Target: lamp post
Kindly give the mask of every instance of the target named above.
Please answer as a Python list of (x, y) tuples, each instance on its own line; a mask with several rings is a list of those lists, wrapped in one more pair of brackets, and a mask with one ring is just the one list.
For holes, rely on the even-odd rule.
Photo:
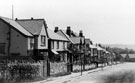
[(82, 74), (82, 61), (83, 55), (82, 42), (82, 38), (80, 38), (80, 46), (79, 44), (80, 48), (80, 53), (79, 51), (80, 56), (81, 66), (81, 76)]
[(79, 53), (80, 57), (81, 67), (81, 74), (82, 76), (83, 68), (83, 50), (81, 48)]
[(81, 76), (83, 71), (82, 70), (82, 59), (83, 53), (80, 53), (81, 65)]

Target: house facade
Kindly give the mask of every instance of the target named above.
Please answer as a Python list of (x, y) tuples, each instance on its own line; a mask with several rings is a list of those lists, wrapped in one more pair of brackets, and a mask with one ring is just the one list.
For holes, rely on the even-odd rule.
[(48, 43), (49, 47), (48, 45), (49, 49), (49, 53), (50, 67), (50, 75), (54, 75), (60, 73), (66, 73), (70, 71), (68, 71), (68, 67), (67, 63), (68, 64), (70, 60), (68, 53), (69, 55), (69, 52), (67, 48), (69, 40), (52, 31), (49, 29), (47, 29), (49, 39)]
[(90, 45), (91, 55), (91, 63), (97, 64), (96, 65), (98, 68), (98, 51), (96, 45), (92, 44)]
[(91, 63), (91, 53), (92, 55), (91, 51), (92, 53), (90, 46), (92, 43), (92, 41), (91, 40), (87, 38), (86, 40), (85, 38), (86, 49), (85, 54), (86, 52), (85, 59), (85, 63), (87, 64)]
[(36, 60), (40, 60), (41, 62), (42, 67), (41, 68), (41, 76), (42, 76), (46, 77), (48, 72), (48, 40), (46, 28), (45, 23), (46, 22), (42, 19), (29, 19), (17, 20), (19, 19), (13, 20), (9, 18), (1, 17), (0, 18), (0, 59), (2, 60), (6, 59), (11, 60), (9, 59), (16, 60), (25, 60), (32, 59), (38, 61)]
[(54, 32), (60, 35), (70, 41), (67, 43), (67, 48), (69, 52), (68, 53), (68, 58), (69, 62), (68, 67), (69, 65), (68, 69), (69, 68), (68, 70), (72, 72), (73, 70), (73, 53), (72, 49), (74, 45), (74, 43), (71, 39), (66, 33), (66, 31), (62, 30), (57, 27), (56, 26)]
[[(67, 45), (69, 41), (65, 38), (54, 32), (49, 29), (47, 29), (49, 38), (49, 46), (50, 54), (51, 56), (50, 57), (51, 59), (49, 60), (52, 60), (52, 58), (56, 59), (52, 61), (54, 61), (57, 60), (55, 61), (61, 62), (62, 61), (67, 62), (67, 51), (68, 53)], [(60, 56), (56, 58), (57, 57), (53, 58), (55, 57), (52, 57), (53, 55), (56, 56), (54, 55), (58, 56)]]
[(22, 26), (30, 33), (33, 35), (33, 38), (29, 39), (30, 44), (28, 44), (28, 46), (30, 50), (31, 51), (29, 51), (32, 56), (33, 54), (33, 58), (37, 60), (42, 60), (47, 59), (48, 55), (48, 39), (47, 30), (47, 26), (44, 19), (36, 19), (30, 18), (32, 19), (21, 19), (23, 20), (19, 19), (20, 20), (16, 19), (16, 22), (20, 24)]
[(8, 56), (9, 59), (11, 55), (12, 56), (29, 56), (28, 50), (29, 51), (30, 49), (30, 40), (33, 39), (33, 35), (30, 33), (15, 21), (11, 19), (3, 17), (0, 17), (0, 35), (1, 33), (0, 38), (0, 56)]

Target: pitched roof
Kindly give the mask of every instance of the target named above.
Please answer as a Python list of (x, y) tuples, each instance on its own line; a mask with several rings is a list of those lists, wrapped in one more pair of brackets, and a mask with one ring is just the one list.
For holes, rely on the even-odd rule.
[(76, 44), (80, 44), (80, 40), (82, 39), (82, 45), (84, 42), (84, 38), (80, 37), (70, 37), (72, 41)]
[(30, 33), (19, 24), (15, 21), (9, 18), (2, 17), (0, 16), (1, 19), (13, 27), (26, 36), (32, 36), (32, 34)]
[(59, 30), (58, 32), (55, 32), (65, 38), (67, 38), (70, 42), (74, 44), (74, 43), (70, 38), (63, 30)]
[(94, 45), (91, 45), (90, 43), (90, 48), (94, 48), (96, 49), (98, 48)]
[[(71, 37), (78, 37), (79, 35), (75, 32), (71, 31)], [(66, 33), (66, 30), (61, 30), (65, 33)]]
[(69, 40), (65, 38), (54, 32), (47, 28), (48, 35), (50, 39), (56, 40), (69, 41)]
[(44, 19), (27, 19), (25, 20), (16, 20), (17, 22), (27, 30), (32, 34), (35, 35), (39, 35), (44, 24)]
[(97, 50), (103, 50), (101, 47), (97, 46)]
[(71, 35), (74, 35), (75, 37), (79, 36), (77, 33), (72, 31)]

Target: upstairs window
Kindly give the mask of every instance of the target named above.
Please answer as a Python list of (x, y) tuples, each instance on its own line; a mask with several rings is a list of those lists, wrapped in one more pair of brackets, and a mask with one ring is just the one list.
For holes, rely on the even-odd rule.
[(57, 49), (59, 49), (59, 41), (57, 41)]
[(5, 45), (7, 44), (3, 43), (0, 43), (0, 54), (5, 54)]
[(54, 41), (52, 41), (52, 49), (54, 49)]
[(45, 46), (46, 44), (46, 36), (42, 35), (41, 36), (41, 46)]
[(65, 49), (65, 42), (63, 42), (63, 49)]
[(33, 50), (34, 48), (34, 38), (30, 38), (30, 49)]

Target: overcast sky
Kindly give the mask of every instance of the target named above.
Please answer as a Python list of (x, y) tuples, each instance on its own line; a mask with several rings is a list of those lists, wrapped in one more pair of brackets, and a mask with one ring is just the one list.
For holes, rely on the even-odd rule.
[(30, 17), (37, 18), (43, 18), (46, 20), (48, 27), (52, 30), (54, 30), (54, 27), (57, 26), (61, 29), (66, 29), (67, 26), (71, 26), (71, 29), (75, 31), (75, 32), (79, 32), (79, 30), (83, 30), (85, 37), (89, 38), (95, 42), (95, 43), (99, 43), (124, 44), (135, 44), (135, 0), (4, 0), (0, 2), (0, 16), (8, 17), (11, 18), (12, 14), (11, 12), (12, 8), (12, 3), (14, 6), (14, 18), (22, 18), (20, 19), (27, 18), (32, 18)]

